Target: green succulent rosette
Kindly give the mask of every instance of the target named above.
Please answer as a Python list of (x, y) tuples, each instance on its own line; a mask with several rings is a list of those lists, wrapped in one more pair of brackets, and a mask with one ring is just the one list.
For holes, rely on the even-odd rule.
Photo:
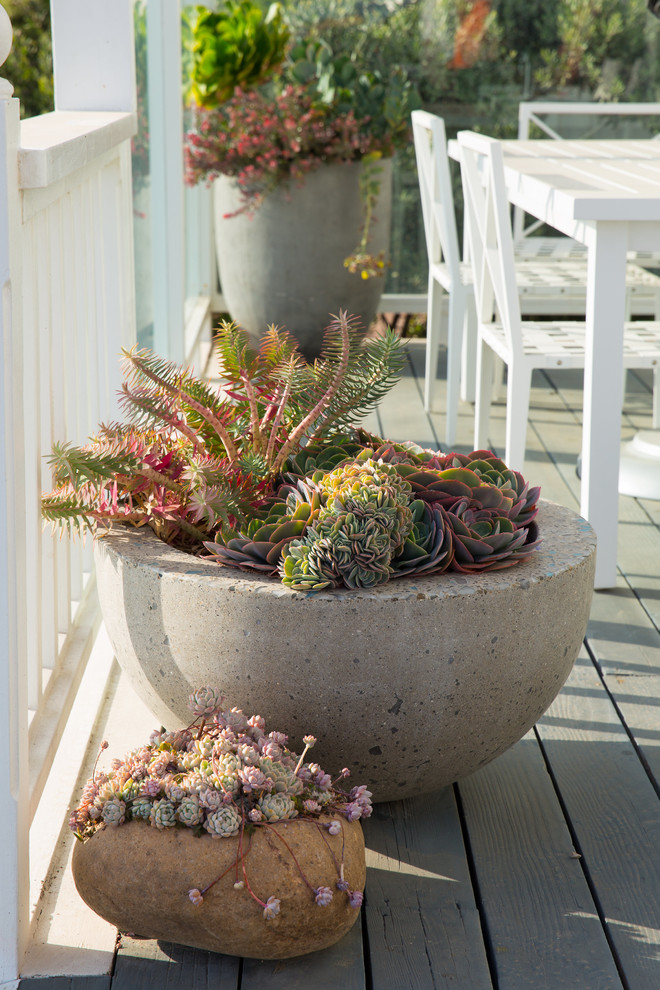
[(264, 515), (252, 518), (241, 529), (217, 533), (215, 541), (203, 543), (209, 559), (245, 570), (256, 570), (271, 575), (276, 575), (283, 548), (291, 541), (302, 536), (311, 522), (315, 519), (321, 507), (321, 502), (319, 494), (302, 481), (295, 487), (285, 485), (280, 488), (277, 495), (269, 503)]
[(450, 567), (454, 558), (452, 531), (445, 512), (442, 508), (417, 499), (412, 502), (410, 506), (413, 519), (413, 526), (398, 554), (392, 560), (392, 579), (413, 574), (423, 574), (427, 575), (442, 573)]
[(393, 551), (401, 545), (412, 528), (412, 516), (408, 505), (413, 489), (400, 475), (395, 466), (365, 458), (345, 463), (331, 472), (321, 475), (317, 472), (312, 477), (324, 505), (319, 516), (319, 520), (354, 514), (361, 520), (367, 513), (370, 523), (376, 523), (388, 533)]
[(382, 439), (363, 430), (355, 430), (349, 434), (339, 435), (310, 443), (288, 458), (282, 474), (283, 481), (295, 485), (299, 479), (308, 478), (318, 471), (325, 473), (333, 470), (341, 464), (359, 457), (365, 449), (372, 451), (375, 445), (383, 444)]

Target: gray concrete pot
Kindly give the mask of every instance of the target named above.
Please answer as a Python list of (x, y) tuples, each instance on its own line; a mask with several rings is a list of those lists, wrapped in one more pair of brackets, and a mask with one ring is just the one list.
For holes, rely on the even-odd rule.
[(220, 686), (229, 702), (266, 719), (267, 729), (288, 732), (293, 749), (302, 748), (302, 735), (312, 733), (320, 739), (313, 756), (330, 774), (348, 765), (356, 782), (367, 783), (379, 802), (434, 790), (475, 771), (522, 737), (553, 701), (572, 668), (587, 626), (595, 564), (595, 535), (587, 523), (568, 508), (542, 501), (538, 519), (543, 544), (528, 562), (503, 570), (472, 576), (453, 574), (395, 580), (368, 592), (293, 593), (278, 582), (194, 558), (166, 546), (148, 530), (119, 530), (96, 542), (97, 583), (105, 622), (118, 659), (138, 693), (168, 729), (189, 723), (188, 694), (205, 683)]
[[(222, 176), (214, 183), (216, 249), (222, 293), (231, 318), (258, 340), (271, 322), (285, 327), (296, 337), (306, 358), (318, 357), (322, 342), (322, 331), (341, 308), (360, 318), (365, 330), (375, 317), (385, 281), (384, 277), (362, 278), (344, 268), (344, 259), (354, 252), (359, 243), (363, 214), (359, 185), (361, 162), (325, 165), (306, 175), (302, 186), (287, 181), (268, 195), (253, 215), (226, 216), (240, 208), (241, 201), (235, 180)], [(371, 228), (369, 248), (374, 254), (389, 251), (391, 204), (391, 161), (386, 160), (380, 178), (380, 192)]]

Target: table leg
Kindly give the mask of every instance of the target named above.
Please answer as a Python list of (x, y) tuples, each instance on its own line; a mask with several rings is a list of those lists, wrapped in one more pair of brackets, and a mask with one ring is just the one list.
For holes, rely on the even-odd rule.
[(598, 540), (595, 588), (615, 587), (616, 580), (619, 456), (623, 394), (623, 329), (625, 314), (626, 231), (624, 225), (616, 222), (597, 222), (594, 239), (589, 245), (586, 323), (586, 362), (584, 382), (584, 411), (582, 445), (581, 513), (595, 529)]

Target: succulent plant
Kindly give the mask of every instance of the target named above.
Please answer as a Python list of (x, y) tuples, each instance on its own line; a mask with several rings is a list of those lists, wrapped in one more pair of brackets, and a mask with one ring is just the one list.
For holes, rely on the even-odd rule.
[(452, 536), (452, 530), (445, 512), (441, 507), (416, 499), (410, 505), (413, 523), (412, 528), (399, 551), (392, 560), (392, 579), (412, 574), (425, 574), (442, 573), (451, 567), (454, 557), (454, 546)]
[(408, 504), (412, 488), (401, 476), (395, 467), (365, 457), (355, 461), (343, 463), (332, 471), (320, 476), (316, 471), (311, 480), (317, 486), (323, 505), (320, 511), (316, 529), (324, 535), (336, 531), (336, 526), (330, 521), (339, 515), (354, 514), (362, 519), (367, 512), (370, 520), (380, 525), (387, 534), (394, 550), (400, 546), (412, 527), (412, 519)]
[(320, 494), (300, 480), (297, 486), (284, 485), (279, 488), (277, 495), (270, 499), (266, 508), (239, 529), (216, 533), (215, 542), (206, 541), (204, 545), (210, 559), (245, 570), (259, 570), (271, 575), (277, 574), (277, 568), (284, 546), (292, 540), (302, 536), (311, 522), (315, 519), (321, 506)]
[(528, 558), (538, 546), (536, 524), (532, 522), (529, 527), (517, 527), (509, 516), (510, 500), (503, 495), (499, 506), (495, 502), (493, 495), (498, 489), (492, 487), (484, 489), (485, 498), (462, 499), (447, 513), (453, 536), (454, 556), (452, 570), (467, 573), (506, 568)]
[(259, 798), (257, 805), (263, 816), (266, 821), (271, 822), (286, 820), (297, 817), (299, 813), (291, 797), (284, 793), (276, 793), (272, 794), (266, 794)]
[(466, 455), (450, 454), (451, 463), (446, 466), (463, 467), (476, 473), (483, 483), (494, 485), (514, 500), (509, 516), (518, 526), (527, 526), (538, 513), (538, 500), (540, 496), (540, 487), (529, 487), (521, 473), (510, 470), (502, 460), (496, 457), (488, 450), (478, 450)]
[(231, 837), (239, 834), (242, 822), (242, 817), (238, 809), (230, 806), (225, 806), (208, 815), (204, 823), (204, 827), (213, 837)]
[(345, 436), (354, 421), (374, 406), (393, 384), (402, 362), (400, 343), (393, 333), (363, 344), (351, 317), (342, 312), (326, 330), (322, 357), (310, 365), (304, 360), (292, 335), (273, 327), (265, 334), (258, 352), (252, 348), (247, 333), (225, 322), (214, 339), (227, 384), (221, 389), (148, 352), (136, 350), (124, 353), (125, 382), (120, 400), (130, 422), (107, 425), (84, 447), (56, 443), (50, 459), (56, 489), (42, 498), (42, 516), (54, 525), (72, 532), (87, 528), (95, 532), (114, 521), (150, 526), (164, 541), (196, 554), (218, 531), (230, 532), (259, 514), (282, 482), (281, 472), (288, 458), (298, 452), (304, 443)]
[[(193, 725), (176, 732), (154, 731), (149, 744), (113, 761), (110, 772), (96, 774), (86, 784), (79, 806), (72, 813), (69, 825), (82, 842), (104, 827), (117, 828), (134, 819), (157, 829), (184, 828), (219, 839), (242, 836), (246, 829), (259, 828), (271, 829), (280, 821), (310, 822), (334, 835), (342, 832), (343, 824), (371, 815), (371, 794), (364, 785), (347, 792), (338, 785), (350, 772), (343, 769), (335, 782), (316, 764), (304, 762), (308, 751), (316, 742), (315, 736), (304, 736), (304, 749), (299, 757), (287, 747), (288, 737), (279, 731), (266, 734), (264, 720), (259, 716), (246, 717), (240, 709), (223, 710), (223, 697), (215, 687), (203, 687), (190, 695), (190, 707), (195, 715)], [(234, 887), (244, 889), (262, 906), (266, 919), (277, 916), (280, 900), (272, 897), (263, 902), (250, 887), (241, 837), (237, 847), (236, 872), (244, 877)], [(349, 903), (358, 908), (362, 900), (343, 883), (344, 865), (330, 851), (329, 866), (337, 874), (336, 888), (349, 896)], [(208, 753), (211, 757), (209, 773), (188, 772), (186, 757), (192, 754), (203, 762)], [(222, 878), (218, 877), (201, 890), (193, 888), (188, 895), (193, 904), (202, 905), (204, 893)], [(124, 799), (118, 795), (135, 773), (141, 779), (132, 795)], [(302, 876), (314, 897), (317, 890)], [(331, 818), (324, 823), (319, 820), (321, 813)]]
[(201, 6), (196, 8), (197, 15), (192, 24), (192, 46), (191, 91), (196, 104), (206, 108), (217, 107), (230, 98), (237, 86), (245, 87), (259, 85), (284, 61), (290, 33), (283, 21), (280, 5), (274, 2), (266, 11), (252, 0), (225, 0), (220, 11), (213, 11)]

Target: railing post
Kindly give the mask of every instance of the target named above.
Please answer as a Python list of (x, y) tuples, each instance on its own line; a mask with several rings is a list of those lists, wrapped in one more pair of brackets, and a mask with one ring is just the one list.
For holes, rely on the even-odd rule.
[[(26, 606), (24, 593), (25, 539), (25, 493), (23, 457), (22, 404), (23, 381), (18, 171), (19, 109), (18, 99), (12, 98), (13, 88), (6, 79), (0, 80), (0, 506), (0, 747), (6, 756), (0, 762), (0, 847), (2, 887), (0, 902), (0, 987), (15, 986), (27, 940), (29, 924), (29, 864), (28, 847), (29, 825), (27, 691), (25, 646)], [(4, 63), (11, 49), (12, 27), (5, 9), (0, 6), (0, 64)]]
[(136, 108), (135, 83), (135, 59), (133, 35), (133, 5), (131, 0), (51, 0), (55, 105), (55, 110), (108, 110), (133, 112)]

